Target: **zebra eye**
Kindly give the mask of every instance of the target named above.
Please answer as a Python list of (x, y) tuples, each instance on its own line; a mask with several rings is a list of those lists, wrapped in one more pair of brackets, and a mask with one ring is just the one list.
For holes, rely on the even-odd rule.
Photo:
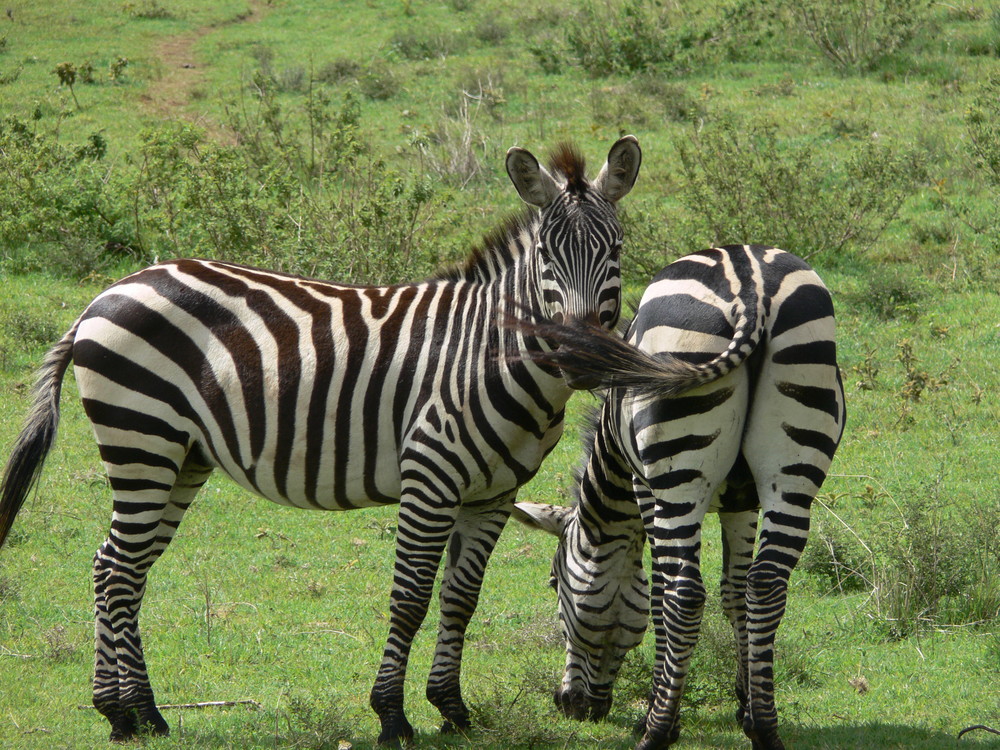
[(558, 589), (558, 583), (556, 575), (551, 575), (548, 584), (551, 589), (556, 590)]

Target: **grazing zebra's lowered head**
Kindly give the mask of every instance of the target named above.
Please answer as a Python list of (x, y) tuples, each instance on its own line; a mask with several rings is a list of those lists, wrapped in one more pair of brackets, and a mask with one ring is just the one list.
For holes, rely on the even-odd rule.
[[(634, 136), (624, 136), (611, 147), (607, 161), (592, 183), (586, 178), (584, 158), (571, 146), (565, 143), (554, 150), (548, 170), (541, 166), (531, 153), (516, 147), (509, 150), (506, 161), (507, 171), (522, 200), (542, 210), (528, 279), (542, 290), (541, 309), (530, 312), (544, 321), (560, 324), (573, 322), (597, 325), (610, 330), (617, 323), (620, 312), (620, 271), (619, 258), (622, 242), (622, 230), (616, 216), (616, 203), (633, 188), (641, 161), (641, 152)], [(596, 380), (589, 376), (563, 371), (567, 382), (572, 388), (585, 389), (594, 387)]]
[(593, 474), (604, 469), (598, 462), (589, 462), (585, 469), (588, 475), (580, 478), (579, 490), (587, 495), (570, 508), (536, 503), (516, 503), (515, 517), (524, 523), (557, 536), (559, 541), (552, 565), (550, 584), (557, 592), (559, 617), (566, 647), (566, 659), (563, 678), (554, 695), (555, 704), (568, 716), (580, 720), (601, 720), (611, 709), (613, 685), (626, 654), (642, 642), (649, 616), (649, 584), (643, 564), (644, 534), (641, 524), (635, 524), (635, 501), (630, 492), (618, 497), (603, 497), (592, 491), (600, 480)]

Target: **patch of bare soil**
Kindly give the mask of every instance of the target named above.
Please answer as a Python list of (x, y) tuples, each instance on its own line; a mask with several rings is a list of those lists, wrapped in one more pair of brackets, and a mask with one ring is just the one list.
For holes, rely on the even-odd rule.
[(191, 106), (193, 100), (203, 88), (206, 79), (205, 66), (194, 53), (194, 47), (199, 40), (224, 25), (258, 23), (266, 13), (270, 3), (265, 0), (250, 1), (248, 12), (223, 23), (205, 26), (161, 41), (154, 49), (154, 53), (161, 63), (162, 75), (139, 99), (143, 110), (160, 119), (182, 119), (193, 123), (206, 130), (210, 138), (223, 143), (234, 143), (234, 137), (224, 124), (216, 122), (205, 115), (195, 112)]

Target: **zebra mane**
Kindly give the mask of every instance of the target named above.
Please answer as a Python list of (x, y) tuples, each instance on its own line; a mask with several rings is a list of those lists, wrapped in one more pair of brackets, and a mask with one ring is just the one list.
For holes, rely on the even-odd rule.
[(481, 243), (473, 249), (469, 256), (463, 261), (445, 268), (433, 276), (431, 280), (442, 281), (484, 281), (495, 277), (498, 268), (506, 268), (512, 266), (515, 260), (520, 257), (526, 248), (520, 237), (529, 233), (537, 216), (536, 212), (529, 208), (521, 212), (510, 216), (486, 234)]
[(604, 404), (607, 398), (607, 391), (593, 392), (597, 400), (595, 404), (588, 405), (582, 418), (583, 422), (580, 432), (580, 440), (583, 447), (583, 456), (572, 474), (572, 483), (571, 494), (573, 507), (579, 506), (581, 500), (580, 495), (581, 482), (594, 449), (594, 441), (603, 410)]
[(564, 142), (557, 145), (550, 156), (549, 170), (560, 173), (566, 180), (568, 192), (579, 195), (586, 191), (588, 184), (585, 172), (585, 160), (581, 152), (572, 143)]

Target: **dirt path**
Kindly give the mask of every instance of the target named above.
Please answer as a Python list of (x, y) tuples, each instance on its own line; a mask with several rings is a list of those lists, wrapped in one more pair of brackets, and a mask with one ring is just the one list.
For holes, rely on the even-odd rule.
[(216, 122), (206, 115), (196, 112), (191, 106), (194, 95), (203, 85), (206, 79), (205, 68), (194, 53), (194, 46), (201, 39), (221, 27), (236, 24), (249, 24), (259, 22), (266, 14), (271, 4), (265, 0), (250, 0), (248, 12), (225, 22), (202, 27), (161, 41), (153, 51), (162, 64), (163, 75), (138, 98), (144, 111), (160, 119), (184, 119), (205, 129), (209, 137), (220, 142), (233, 143), (234, 136), (223, 123)]

